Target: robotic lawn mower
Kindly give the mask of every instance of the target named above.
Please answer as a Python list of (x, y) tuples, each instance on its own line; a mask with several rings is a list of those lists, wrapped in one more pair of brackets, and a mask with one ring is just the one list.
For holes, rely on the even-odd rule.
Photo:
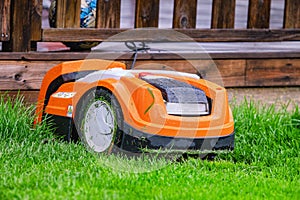
[(146, 70), (126, 69), (125, 63), (104, 60), (92, 59), (90, 60), (71, 61), (59, 64), (48, 71), (43, 80), (39, 96), (36, 112), (38, 116), (36, 122), (40, 122), (44, 119), (51, 119), (52, 123), (56, 127), (56, 132), (68, 140), (79, 138), (89, 149), (95, 152), (109, 152), (115, 147), (129, 152), (158, 151), (194, 151), (199, 152), (221, 150), (232, 150), (234, 146), (234, 123), (232, 113), (228, 103), (226, 89), (201, 78), (197, 75), (188, 73), (160, 70)]

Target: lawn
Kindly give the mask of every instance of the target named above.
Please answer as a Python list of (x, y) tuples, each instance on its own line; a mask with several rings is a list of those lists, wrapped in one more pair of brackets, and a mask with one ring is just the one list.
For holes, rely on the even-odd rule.
[(233, 153), (220, 153), (213, 162), (190, 158), (182, 162), (170, 162), (160, 159), (146, 159), (130, 160), (116, 156), (95, 155), (86, 151), (82, 144), (67, 143), (53, 140), (51, 126), (44, 124), (33, 127), (34, 108), (25, 106), (20, 98), (15, 101), (0, 96), (0, 199), (138, 199), (258, 199), (300, 199), (300, 111), (299, 106), (295, 105), (293, 110), (287, 110), (287, 104), (279, 107), (262, 105), (247, 101), (232, 106), (235, 120), (236, 134), (236, 147)]

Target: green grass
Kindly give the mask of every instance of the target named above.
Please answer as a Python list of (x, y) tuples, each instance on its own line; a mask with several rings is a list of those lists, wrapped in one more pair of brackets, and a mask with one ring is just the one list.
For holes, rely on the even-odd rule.
[[(66, 143), (53, 140), (52, 131), (45, 123), (32, 127), (34, 117), (33, 112), (35, 108), (23, 106), (22, 97), (14, 101), (10, 99), (6, 100), (1, 95), (0, 103), (0, 199), (138, 199), (261, 199), (300, 199), (300, 111), (298, 105), (291, 111), (287, 111), (286, 104), (277, 109), (273, 106), (260, 106), (252, 102), (246, 102), (233, 106), (236, 130), (236, 147), (233, 153), (219, 154), (214, 162), (191, 158), (181, 163), (165, 163), (160, 159), (157, 163), (152, 160), (129, 160), (115, 156), (97, 156), (90, 153), (80, 144)], [(143, 171), (144, 166), (147, 172), (142, 173), (132, 173)], [(48, 143), (43, 142), (47, 137)]]

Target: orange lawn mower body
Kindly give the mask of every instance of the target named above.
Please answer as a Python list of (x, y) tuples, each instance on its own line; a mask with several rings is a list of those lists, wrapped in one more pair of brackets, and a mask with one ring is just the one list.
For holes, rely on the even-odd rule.
[(234, 146), (234, 123), (232, 113), (228, 103), (227, 93), (225, 89), (194, 74), (161, 70), (144, 70), (126, 69), (125, 63), (104, 60), (93, 59), (61, 63), (49, 70), (44, 77), (39, 95), (36, 112), (37, 116), (36, 124), (45, 119), (50, 120), (58, 134), (69, 140), (80, 138), (82, 142), (95, 152), (102, 152), (109, 151), (113, 145), (126, 151), (137, 152), (148, 150), (195, 151), (200, 152), (208, 150), (232, 150)]

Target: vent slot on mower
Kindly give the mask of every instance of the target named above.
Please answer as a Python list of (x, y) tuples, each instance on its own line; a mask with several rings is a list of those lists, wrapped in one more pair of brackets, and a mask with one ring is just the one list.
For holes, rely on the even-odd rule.
[(208, 99), (204, 91), (189, 84), (181, 81), (176, 80), (172, 78), (165, 77), (153, 75), (146, 75), (140, 78), (147, 82), (160, 90), (165, 101), (166, 106), (168, 114), (172, 115), (187, 116), (201, 116), (210, 114), (210, 108)]

